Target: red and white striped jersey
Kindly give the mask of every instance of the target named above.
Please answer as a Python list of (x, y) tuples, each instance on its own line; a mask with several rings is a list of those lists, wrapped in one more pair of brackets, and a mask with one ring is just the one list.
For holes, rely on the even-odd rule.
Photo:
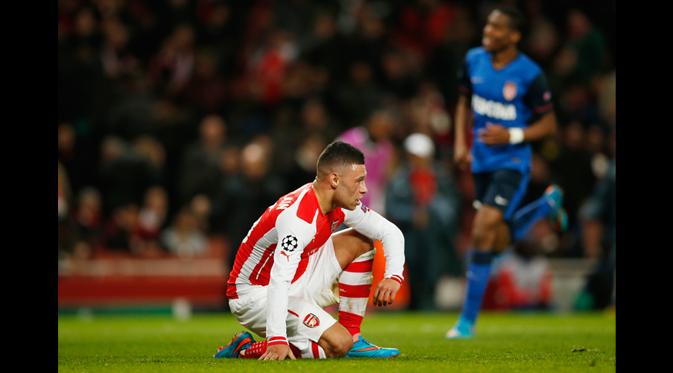
[(323, 246), (337, 227), (343, 223), (373, 240), (381, 240), (385, 250), (386, 264), (385, 277), (399, 276), (403, 280), (404, 252), (404, 238), (400, 230), (392, 223), (377, 213), (361, 204), (352, 211), (345, 209), (337, 208), (327, 214), (323, 214), (310, 182), (300, 188), (280, 198), (275, 204), (270, 206), (254, 224), (240, 245), (227, 284), (227, 298), (238, 299), (238, 291), (247, 286), (252, 285), (270, 286), (268, 293), (267, 337), (278, 336), (286, 337), (286, 317), (289, 286), (300, 278), (306, 270), (310, 256)]

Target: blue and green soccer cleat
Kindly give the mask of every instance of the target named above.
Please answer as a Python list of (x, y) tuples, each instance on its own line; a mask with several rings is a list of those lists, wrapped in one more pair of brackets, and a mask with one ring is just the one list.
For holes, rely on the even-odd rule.
[(554, 184), (547, 187), (545, 191), (544, 195), (547, 201), (551, 207), (551, 211), (548, 216), (550, 220), (554, 223), (556, 229), (561, 232), (565, 232), (568, 227), (568, 217), (566, 212), (562, 205), (563, 203), (563, 192), (561, 188), (557, 185)]
[(234, 336), (229, 344), (225, 346), (220, 346), (213, 358), (237, 358), (242, 350), (249, 348), (255, 341), (251, 334), (248, 332), (240, 332)]
[(386, 348), (377, 346), (372, 344), (365, 340), (362, 336), (358, 336), (358, 340), (354, 344), (353, 346), (347, 354), (346, 357), (353, 358), (390, 358), (399, 356), (400, 352), (398, 348)]
[(465, 320), (461, 317), (456, 323), (446, 334), (445, 338), (450, 339), (468, 339), (474, 337), (474, 328), (473, 324)]

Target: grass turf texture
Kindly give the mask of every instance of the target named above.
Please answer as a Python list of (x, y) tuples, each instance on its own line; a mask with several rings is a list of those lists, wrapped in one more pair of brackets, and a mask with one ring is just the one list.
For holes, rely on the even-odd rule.
[(367, 315), (363, 327), (363, 335), (372, 342), (384, 346), (399, 347), (402, 356), (390, 360), (364, 359), (305, 360), (276, 362), (212, 358), (217, 346), (226, 344), (236, 332), (242, 329), (231, 315), (198, 314), (188, 321), (176, 321), (169, 316), (153, 315), (94, 316), (91, 320), (71, 315), (58, 317), (58, 372), (221, 372), (225, 369), (229, 372), (319, 371), (324, 372), (340, 371), (433, 372), (437, 371), (468, 372), (494, 372), (589, 371), (594, 372), (615, 371), (615, 315), (608, 313), (562, 315), (527, 313), (481, 313), (476, 336), (473, 340), (444, 340), (444, 334), (457, 318), (455, 313), (380, 313)]

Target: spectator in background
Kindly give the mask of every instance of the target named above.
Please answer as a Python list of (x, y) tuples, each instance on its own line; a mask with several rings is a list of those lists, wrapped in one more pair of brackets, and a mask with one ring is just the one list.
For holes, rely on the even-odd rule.
[(57, 186), (58, 192), (58, 201), (57, 205), (58, 209), (58, 224), (59, 234), (58, 247), (59, 255), (72, 251), (73, 237), (72, 226), (70, 220), (71, 199), (69, 182), (66, 170), (59, 161), (58, 166), (58, 182)]
[[(531, 231), (528, 237), (516, 243), (513, 249), (502, 254), (495, 263), (484, 298), (484, 309), (497, 310), (545, 310), (551, 306), (552, 292), (552, 273), (548, 259), (543, 254), (543, 250), (539, 247), (544, 237), (551, 232), (546, 221), (540, 221)], [(554, 237), (553, 232), (550, 237)]]
[(587, 278), (585, 287), (576, 300), (576, 308), (584, 310), (589, 309), (603, 309), (613, 304), (615, 300), (616, 224), (616, 166), (612, 160), (605, 178), (599, 182), (591, 196), (582, 207), (580, 211), (580, 218), (582, 222), (583, 236), (583, 244), (586, 257), (596, 259), (596, 265)]
[[(349, 127), (366, 121), (376, 107), (382, 103), (384, 93), (378, 86), (374, 80), (372, 68), (368, 63), (362, 60), (355, 60), (348, 65), (349, 76), (336, 88), (335, 97), (335, 113), (339, 121)], [(366, 153), (364, 158), (368, 159)]]
[(355, 147), (365, 155), (365, 165), (367, 169), (366, 182), (369, 191), (362, 199), (362, 203), (377, 211), (385, 211), (385, 189), (390, 172), (394, 154), (394, 148), (390, 140), (396, 125), (392, 112), (385, 109), (378, 109), (371, 112), (364, 127), (354, 127), (341, 134), (338, 139)]
[(82, 189), (79, 195), (76, 213), (75, 214), (75, 221), (77, 229), (77, 244), (75, 250), (77, 256), (81, 258), (86, 258), (92, 255), (94, 248), (99, 247), (100, 243), (103, 225), (102, 206), (102, 202), (100, 194), (95, 188), (89, 187)]
[(138, 232), (142, 247), (139, 251), (142, 251), (150, 256), (156, 256), (161, 253), (160, 242), (160, 235), (167, 217), (168, 211), (168, 196), (166, 190), (160, 186), (153, 186), (146, 191), (143, 205), (139, 213)]
[(132, 203), (117, 206), (114, 210), (111, 218), (106, 225), (103, 234), (102, 245), (103, 253), (107, 253), (114, 252), (122, 254), (132, 255), (139, 252), (141, 240), (139, 222), (139, 213), (138, 206)]
[(166, 181), (165, 172), (166, 152), (162, 144), (157, 140), (150, 136), (144, 135), (137, 138), (133, 142), (133, 150), (135, 154), (142, 158), (147, 165), (151, 180), (155, 183), (159, 183), (163, 184)]
[(187, 103), (196, 108), (201, 113), (209, 113), (220, 112), (224, 105), (227, 94), (227, 83), (224, 78), (220, 75), (217, 66), (217, 60), (215, 54), (209, 50), (201, 50), (196, 54), (194, 72), (192, 77), (185, 89), (185, 95)]
[(337, 138), (339, 126), (333, 122), (323, 101), (316, 97), (311, 97), (305, 101), (301, 109), (300, 118), (303, 132), (309, 136), (317, 133), (327, 141)]
[(558, 183), (563, 189), (565, 194), (564, 205), (568, 213), (568, 220), (569, 228), (573, 229), (576, 225), (577, 212), (581, 203), (591, 193), (591, 189), (595, 182), (595, 178), (591, 167), (592, 157), (591, 153), (586, 149), (585, 142), (585, 132), (580, 122), (575, 121), (566, 125), (563, 129), (563, 140), (561, 150), (559, 156), (551, 165)]
[(458, 196), (453, 182), (445, 170), (433, 162), (434, 144), (427, 135), (416, 133), (406, 138), (404, 142), (407, 158), (405, 164), (398, 169), (387, 188), (386, 195), (387, 216), (401, 229), (405, 237), (405, 255), (411, 289), (410, 310), (434, 310), (435, 285), (446, 268), (451, 268), (456, 275), (463, 272), (456, 254), (453, 241), (458, 225)]
[(202, 119), (199, 129), (199, 141), (187, 147), (182, 156), (180, 164), (178, 187), (179, 200), (181, 204), (188, 203), (196, 194), (203, 194), (212, 199), (217, 193), (220, 180), (220, 172), (219, 167), (221, 152), (225, 148), (227, 137), (227, 129), (226, 124), (222, 117), (215, 115), (209, 115)]
[(151, 163), (135, 152), (120, 138), (113, 136), (109, 136), (104, 139), (101, 149), (101, 163), (99, 172), (101, 192), (103, 199), (105, 213), (113, 211), (118, 207), (130, 204), (139, 205), (147, 188), (161, 182)]
[(186, 23), (180, 25), (175, 28), (170, 36), (164, 41), (161, 49), (150, 64), (149, 69), (149, 73), (152, 80), (160, 93), (167, 95), (169, 97), (175, 97), (181, 95), (186, 87), (193, 73), (195, 56), (194, 47), (194, 31), (192, 26)]
[(308, 180), (315, 176), (316, 170), (316, 163), (322, 150), (327, 146), (327, 142), (325, 141), (324, 137), (315, 133), (304, 138), (302, 142), (293, 154), (294, 155), (292, 165), (284, 178), (291, 188), (299, 187)]
[(569, 40), (565, 47), (569, 48), (574, 57), (574, 62), (571, 69), (571, 75), (580, 82), (588, 82), (597, 75), (602, 72), (606, 65), (606, 43), (603, 36), (593, 25), (585, 13), (578, 9), (573, 9), (568, 12), (567, 19), (567, 28)]
[(106, 77), (111, 80), (114, 80), (136, 72), (138, 68), (138, 61), (128, 48), (128, 41), (129, 39), (127, 27), (117, 18), (109, 18), (102, 22), (103, 41), (100, 53), (101, 64)]
[(180, 258), (188, 258), (197, 257), (206, 253), (207, 247), (207, 239), (203, 231), (199, 230), (198, 221), (196, 217), (189, 207), (183, 207), (174, 219), (172, 225), (167, 228), (163, 233), (161, 238), (164, 245), (170, 253)]
[[(241, 152), (241, 172), (238, 176), (225, 179), (220, 190), (220, 195), (217, 200), (218, 215), (224, 217), (225, 233), (229, 247), (237, 247), (247, 233), (250, 226), (265, 209), (274, 203), (281, 196), (286, 187), (284, 180), (271, 170), (272, 148), (268, 137), (260, 136), (246, 145)], [(229, 253), (228, 263), (232, 265), (237, 250), (233, 249)]]

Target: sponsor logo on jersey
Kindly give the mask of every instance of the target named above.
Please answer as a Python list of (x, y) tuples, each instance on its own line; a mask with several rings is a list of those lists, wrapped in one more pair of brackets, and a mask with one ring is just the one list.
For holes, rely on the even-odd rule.
[(517, 116), (516, 109), (514, 104), (504, 104), (500, 102), (493, 101), (485, 99), (475, 94), (472, 97), (472, 109), (478, 114), (501, 120), (516, 120)]
[(360, 207), (364, 213), (367, 213), (370, 209), (368, 207), (361, 203), (360, 206)]
[(308, 314), (307, 314), (303, 321), (303, 324), (309, 328), (313, 328), (319, 326), (320, 324), (319, 318), (315, 315), (311, 313), (310, 313)]
[(515, 83), (511, 82), (506, 82), (503, 87), (503, 95), (506, 100), (509, 101), (513, 100), (516, 96), (517, 92), (517, 87)]

